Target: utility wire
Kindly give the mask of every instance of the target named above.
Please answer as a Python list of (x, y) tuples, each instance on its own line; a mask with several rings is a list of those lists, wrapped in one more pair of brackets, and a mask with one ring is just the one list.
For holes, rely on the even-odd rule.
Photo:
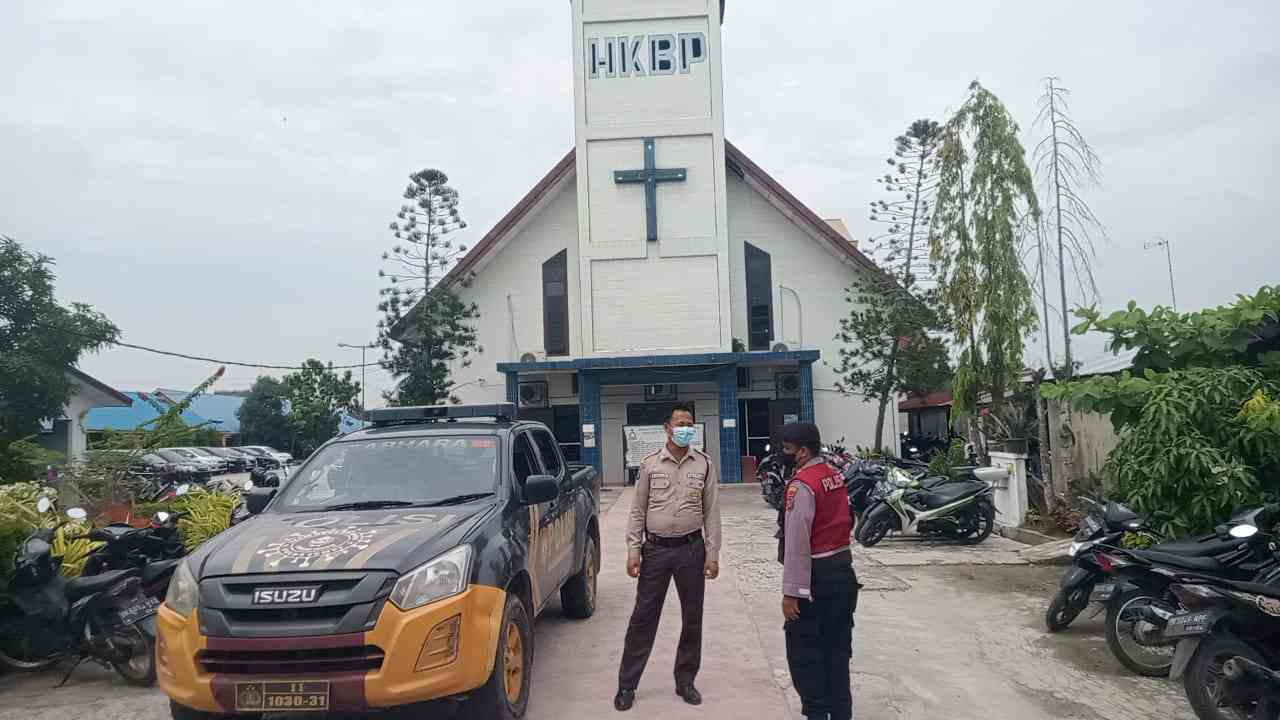
[[(224, 365), (262, 369), (285, 370), (305, 370), (304, 366), (277, 365), (273, 364), (233, 361), (165, 350), (92, 335), (31, 319), (22, 321), (50, 331), (78, 337), (96, 342), (165, 356)], [(380, 367), (380, 362), (337, 365), (326, 365), (327, 369), (339, 370), (346, 369), (357, 369), (363, 367)], [(17, 323), (20, 319), (0, 312), (0, 316)]]

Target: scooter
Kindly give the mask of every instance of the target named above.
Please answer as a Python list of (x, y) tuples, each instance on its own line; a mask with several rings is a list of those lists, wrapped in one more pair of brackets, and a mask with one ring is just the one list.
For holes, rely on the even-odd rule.
[(1092, 507), (1081, 521), (1068, 553), (1074, 562), (1064, 575), (1045, 615), (1045, 622), (1049, 632), (1058, 632), (1067, 628), (1081, 612), (1094, 603), (1105, 605), (1113, 593), (1115, 586), (1114, 582), (1106, 582), (1107, 575), (1095, 560), (1093, 547), (1116, 545), (1126, 532), (1148, 531), (1146, 521), (1123, 504), (1111, 502), (1105, 503), (1086, 497), (1082, 499)]
[(1280, 516), (1280, 505), (1269, 505), (1241, 512), (1207, 536), (1160, 543), (1146, 550), (1128, 550), (1111, 547), (1095, 548), (1095, 560), (1103, 571), (1114, 578), (1118, 590), (1107, 602), (1106, 633), (1108, 645), (1118, 660), (1134, 673), (1151, 677), (1168, 676), (1174, 660), (1174, 645), (1163, 633), (1167, 620), (1179, 610), (1178, 600), (1169, 589), (1179, 578), (1188, 575), (1217, 580), (1249, 582), (1268, 575), (1278, 566), (1274, 554), (1264, 546), (1233, 534), (1236, 527), (1271, 527)]
[(877, 486), (878, 499), (866, 512), (856, 535), (857, 541), (866, 547), (875, 546), (892, 531), (917, 532), (929, 538), (946, 539), (965, 544), (977, 544), (986, 539), (994, 529), (996, 511), (993, 498), (994, 482), (1008, 477), (1008, 472), (1001, 468), (983, 468), (967, 469), (960, 479), (943, 478), (913, 479), (897, 467), (890, 469), (889, 476)]
[[(114, 669), (128, 684), (150, 687), (156, 680), (154, 644), (156, 633), (154, 615), (159, 602), (142, 594), (137, 570), (120, 570), (66, 580), (60, 572), (61, 558), (52, 555), (52, 543), (65, 522), (52, 529), (43, 528), (33, 531), (15, 553), (15, 570), (8, 589), (19, 612), (0, 621), (0, 664), (22, 671), (43, 670), (67, 659), (76, 660), (58, 685), (65, 684), (75, 667), (87, 659)], [(85, 510), (73, 507), (66, 512), (71, 521), (86, 518)], [(53, 507), (49, 498), (41, 498), (36, 505), (42, 515)]]
[[(1177, 644), (1169, 676), (1181, 680), (1188, 700), (1201, 720), (1230, 720), (1241, 718), (1256, 720), (1274, 720), (1280, 717), (1280, 613), (1280, 570), (1271, 570), (1253, 582), (1185, 576), (1169, 588), (1184, 609), (1169, 617), (1163, 628), (1163, 638)], [(1247, 541), (1260, 552), (1276, 553), (1276, 538), (1252, 525), (1243, 524), (1230, 528), (1231, 537)]]

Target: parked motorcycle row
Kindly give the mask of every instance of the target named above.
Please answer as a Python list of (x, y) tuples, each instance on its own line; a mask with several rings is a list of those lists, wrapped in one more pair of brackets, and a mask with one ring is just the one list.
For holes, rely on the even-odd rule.
[(1141, 533), (1154, 535), (1143, 518), (1122, 505), (1089, 499), (1090, 510), (1080, 523), (1070, 551), (1073, 560), (1046, 612), (1045, 623), (1051, 632), (1063, 631), (1091, 604), (1106, 612), (1105, 628), (1108, 645), (1122, 665), (1140, 675), (1181, 679), (1187, 699), (1201, 720), (1280, 720), (1280, 553), (1273, 530), (1280, 519), (1280, 504), (1245, 509), (1207, 535), (1158, 542), (1147, 549), (1124, 548), (1123, 538)]
[[(19, 671), (38, 671), (71, 660), (63, 684), (82, 661), (91, 661), (115, 670), (127, 683), (147, 687), (157, 680), (154, 660), (155, 612), (166, 596), (170, 580), (186, 552), (178, 531), (179, 512), (157, 512), (147, 527), (137, 528), (121, 523), (91, 529), (86, 535), (65, 537), (69, 541), (85, 539), (100, 543), (86, 558), (80, 577), (68, 579), (61, 573), (62, 558), (53, 554), (56, 535), (70, 522), (84, 520), (88, 515), (82, 508), (71, 508), (64, 513), (67, 519), (49, 528), (36, 529), (20, 544), (15, 554), (14, 573), (6, 590), (9, 603), (0, 609), (0, 665)], [(251, 480), (242, 488), (247, 492), (258, 486), (276, 486), (282, 481), (284, 470), (268, 471), (259, 467), (251, 470)], [(45, 515), (57, 512), (48, 498), (39, 499), (36, 510)], [(183, 496), (194, 487), (186, 483), (172, 489), (172, 496)]]
[[(954, 468), (951, 475), (929, 477), (927, 464), (912, 460), (864, 458), (852, 454), (838, 444), (824, 447), (823, 458), (842, 475), (849, 497), (850, 510), (855, 520), (855, 539), (867, 548), (876, 545), (892, 532), (917, 534), (927, 539), (970, 544), (979, 543), (989, 537), (995, 525), (994, 483), (1008, 476), (1005, 469), (973, 467)], [(768, 504), (781, 512), (785, 487), (795, 469), (786, 465), (780, 453), (774, 453), (764, 459), (757, 470), (762, 494)]]

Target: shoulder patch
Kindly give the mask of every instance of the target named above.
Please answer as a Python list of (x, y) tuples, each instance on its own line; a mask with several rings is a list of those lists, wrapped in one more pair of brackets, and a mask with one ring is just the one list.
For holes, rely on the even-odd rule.
[(793, 482), (788, 485), (785, 496), (785, 508), (788, 512), (793, 509), (796, 495), (800, 486), (797, 483)]

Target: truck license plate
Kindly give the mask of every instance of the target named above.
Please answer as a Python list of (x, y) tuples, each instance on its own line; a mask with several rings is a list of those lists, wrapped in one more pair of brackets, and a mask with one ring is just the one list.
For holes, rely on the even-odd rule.
[(327, 711), (329, 707), (330, 686), (328, 682), (310, 681), (306, 682), (260, 682), (236, 683), (236, 710), (246, 712), (299, 711)]

